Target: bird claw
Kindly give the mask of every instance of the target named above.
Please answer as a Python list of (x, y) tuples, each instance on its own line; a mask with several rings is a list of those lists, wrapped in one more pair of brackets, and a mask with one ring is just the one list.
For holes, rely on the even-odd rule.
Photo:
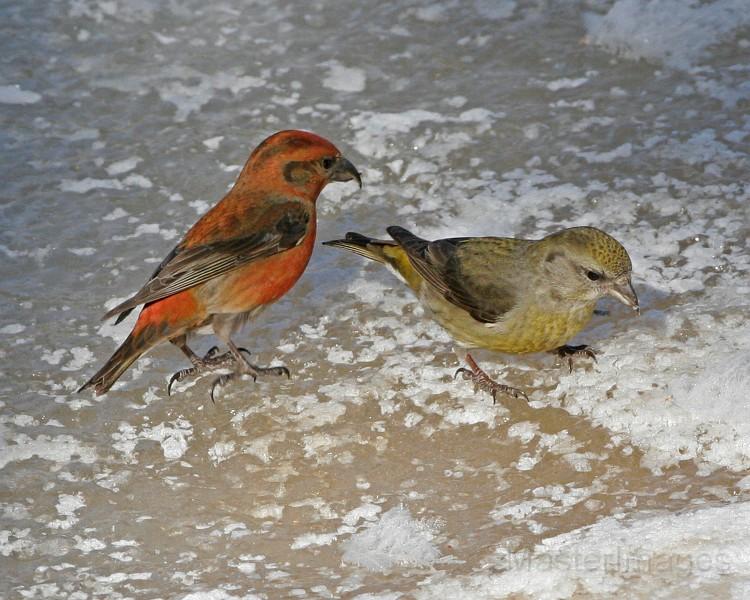
[[(260, 367), (251, 363), (247, 360), (243, 358), (239, 371), (240, 374), (247, 374), (253, 377), (253, 380), (256, 381), (259, 375), (274, 375), (278, 376), (285, 375), (290, 379), (290, 370), (285, 366)], [(236, 349), (241, 353), (245, 353), (249, 357), (251, 353), (246, 348), (240, 347)]]
[(564, 345), (553, 351), (560, 359), (567, 359), (569, 369), (569, 373), (572, 373), (573, 367), (573, 361), (574, 357), (583, 357), (591, 359), (597, 364), (597, 360), (595, 351), (587, 345), (580, 345), (574, 346)]
[(255, 365), (248, 365), (249, 368), (241, 370), (240, 373), (250, 375), (255, 382), (258, 376), (263, 375), (272, 375), (279, 376), (286, 375), (289, 380), (290, 378), (290, 372), (288, 368), (284, 366), (263, 367), (259, 367)]
[(174, 373), (171, 377), (168, 383), (168, 389), (167, 387), (168, 396), (171, 396), (171, 389), (173, 384), (180, 381), (186, 377), (194, 374), (198, 371), (195, 367), (183, 369)]
[(203, 371), (226, 367), (233, 365), (237, 361), (231, 352), (226, 352), (220, 355), (218, 346), (212, 346), (201, 359), (195, 360), (192, 367), (179, 370), (172, 375), (168, 383), (168, 396), (171, 396), (171, 390), (174, 383), (179, 382), (186, 378), (198, 375)]
[(242, 347), (236, 348), (237, 354), (231, 351), (220, 354), (218, 346), (213, 346), (206, 353), (203, 358), (195, 361), (192, 367), (180, 370), (172, 375), (168, 384), (168, 395), (170, 395), (173, 384), (191, 376), (194, 376), (205, 370), (211, 370), (219, 368), (233, 368), (232, 372), (221, 375), (214, 380), (211, 386), (210, 393), (211, 402), (215, 404), (216, 392), (238, 376), (249, 375), (255, 383), (259, 376), (267, 374), (280, 376), (285, 375), (290, 379), (290, 370), (284, 366), (260, 367), (252, 364), (243, 355), (251, 356), (251, 352), (246, 348)]
[(470, 368), (459, 368), (454, 374), (454, 380), (460, 373), (464, 380), (470, 380), (473, 382), (475, 391), (486, 391), (493, 397), (493, 405), (497, 403), (497, 397), (498, 393), (502, 393), (517, 399), (522, 398), (528, 402), (528, 395), (521, 390), (495, 381), (488, 376), (486, 372), (481, 369), (474, 360), (468, 353), (466, 358)]
[(523, 399), (528, 403), (529, 399), (526, 393), (519, 389), (493, 381), (490, 382), (491, 387), (480, 388), (490, 393), (493, 399), (493, 404), (497, 404), (497, 394), (500, 393), (507, 395), (515, 399)]
[[(276, 375), (285, 375), (290, 379), (290, 372), (288, 368), (284, 366), (264, 367), (260, 367), (248, 364), (245, 368), (217, 377), (212, 384), (210, 392), (211, 401), (215, 404), (215, 393), (218, 387), (219, 390), (232, 380), (241, 375), (247, 375), (251, 377), (253, 382), (257, 382), (258, 376), (267, 374)], [(238, 349), (243, 352), (250, 354), (245, 348)]]
[(261, 369), (260, 370), (261, 373), (274, 375), (279, 376), (286, 375), (287, 379), (291, 378), (290, 372), (288, 368), (284, 366), (275, 366), (273, 367), (269, 367)]
[(210, 392), (210, 397), (213, 404), (215, 404), (215, 391), (217, 387), (221, 389), (232, 379), (236, 376), (236, 373), (231, 373), (227, 374), (221, 375), (214, 380), (211, 387)]

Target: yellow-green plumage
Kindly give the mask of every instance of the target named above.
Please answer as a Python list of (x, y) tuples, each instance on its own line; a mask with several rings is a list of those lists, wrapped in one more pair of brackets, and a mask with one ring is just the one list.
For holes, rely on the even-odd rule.
[(622, 245), (609, 235), (595, 228), (585, 227), (567, 229), (537, 240), (492, 237), (447, 239), (428, 242), (399, 227), (389, 227), (388, 231), (395, 241), (378, 240), (350, 232), (344, 240), (334, 240), (325, 244), (347, 249), (387, 265), (402, 277), (438, 321), (460, 344), (511, 353), (526, 353), (552, 350), (561, 346), (583, 329), (591, 317), (597, 300), (605, 295), (611, 295), (636, 308), (637, 300), (630, 284), (631, 260)]

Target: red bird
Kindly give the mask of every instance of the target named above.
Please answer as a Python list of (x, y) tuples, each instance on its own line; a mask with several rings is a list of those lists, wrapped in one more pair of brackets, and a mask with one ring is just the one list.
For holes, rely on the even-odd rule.
[[(139, 305), (144, 305), (132, 332), (107, 362), (79, 391), (93, 387), (97, 395), (105, 393), (134, 361), (154, 346), (167, 340), (182, 350), (193, 366), (175, 373), (169, 383), (168, 392), (174, 382), (207, 370), (230, 366), (234, 371), (215, 380), (211, 389), (212, 401), (216, 385), (222, 386), (237, 375), (290, 374), (285, 367), (262, 368), (250, 363), (231, 338), (240, 327), (264, 308), (282, 297), (302, 275), (311, 256), (316, 232), (316, 199), (328, 182), (362, 181), (358, 171), (329, 141), (312, 133), (292, 130), (279, 132), (265, 139), (252, 153), (231, 190), (189, 230), (183, 239), (167, 256), (140, 291), (108, 312), (104, 319), (118, 315), (117, 324)], [(221, 355), (214, 346), (202, 359), (187, 346), (188, 334), (209, 325), (230, 350)]]

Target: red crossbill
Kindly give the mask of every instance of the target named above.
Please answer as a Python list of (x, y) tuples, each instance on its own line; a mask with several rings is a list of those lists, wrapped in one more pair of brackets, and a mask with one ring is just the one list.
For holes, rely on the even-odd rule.
[[(361, 185), (361, 178), (355, 167), (327, 140), (311, 133), (299, 131), (281, 131), (267, 138), (252, 153), (231, 190), (193, 226), (159, 266), (140, 291), (108, 312), (104, 318), (118, 315), (118, 323), (137, 306), (144, 305), (132, 332), (107, 362), (79, 391), (93, 387), (97, 395), (105, 393), (135, 360), (156, 345), (167, 340), (182, 350), (194, 366), (174, 374), (169, 384), (205, 370), (229, 367), (234, 371), (217, 379), (211, 389), (211, 398), (217, 385), (223, 385), (235, 375), (290, 374), (285, 367), (264, 368), (251, 364), (231, 339), (236, 331), (265, 307), (279, 299), (294, 285), (305, 269), (312, 253), (316, 231), (316, 198), (328, 183), (355, 180)], [(229, 350), (221, 355), (213, 347), (203, 358), (196, 355), (187, 344), (188, 335), (208, 325)]]

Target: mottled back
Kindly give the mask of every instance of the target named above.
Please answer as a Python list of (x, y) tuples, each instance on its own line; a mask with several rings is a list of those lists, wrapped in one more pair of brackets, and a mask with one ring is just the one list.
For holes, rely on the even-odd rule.
[(406, 252), (413, 266), (431, 286), (453, 304), (469, 312), (475, 320), (486, 323), (498, 321), (516, 305), (518, 289), (523, 274), (518, 272), (518, 263), (514, 258), (518, 252), (529, 245), (530, 241), (507, 238), (454, 238), (437, 240), (432, 242), (422, 239), (399, 227), (389, 227), (388, 232)]

